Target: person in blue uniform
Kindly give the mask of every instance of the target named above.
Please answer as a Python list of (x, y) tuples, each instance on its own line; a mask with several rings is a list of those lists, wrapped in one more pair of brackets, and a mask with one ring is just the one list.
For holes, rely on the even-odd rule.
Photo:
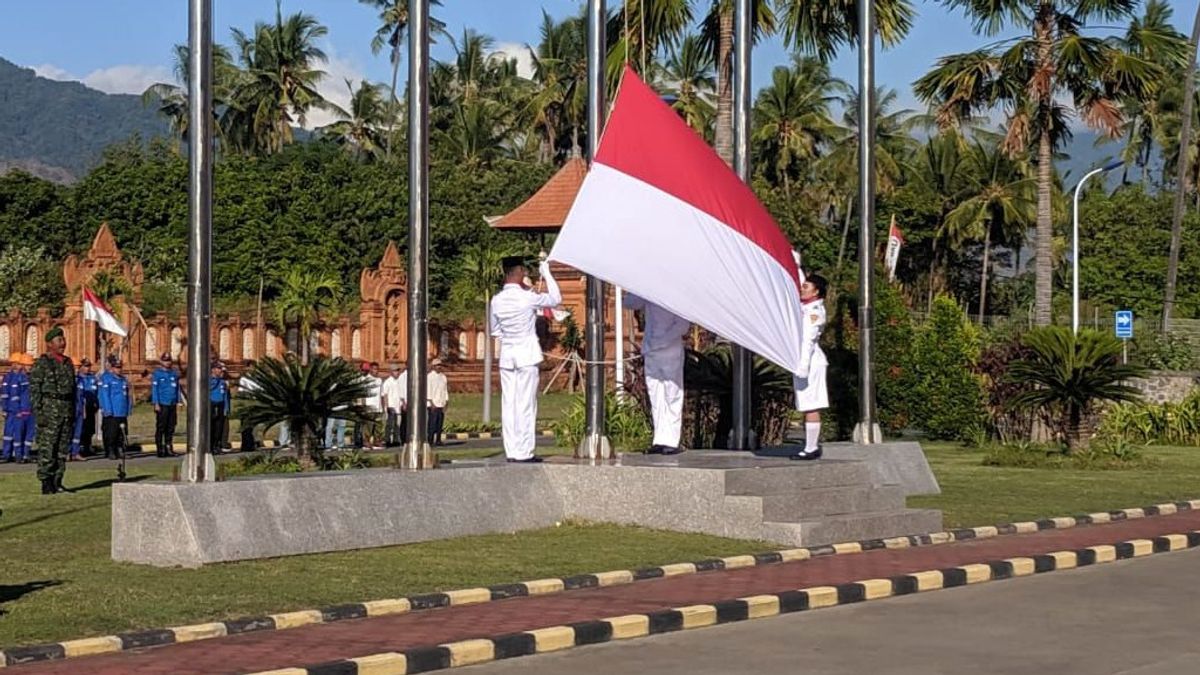
[(179, 456), (173, 450), (172, 446), (177, 423), (177, 406), (181, 398), (180, 387), (180, 374), (174, 367), (170, 352), (161, 355), (161, 366), (154, 371), (151, 378), (151, 399), (155, 412), (155, 436), (156, 456), (161, 457)]
[(71, 443), (69, 461), (75, 461), (92, 454), (92, 442), (95, 432), (95, 415), (98, 408), (98, 378), (91, 370), (92, 365), (89, 359), (85, 357), (79, 361), (79, 369), (76, 376), (76, 415), (74, 433)]
[(3, 435), (2, 458), (9, 462), (17, 461), (27, 463), (34, 438), (35, 426), (29, 376), (27, 370), (33, 361), (26, 353), (14, 354), (10, 360), (12, 368), (0, 384), (0, 405), (6, 416)]
[(229, 386), (224, 376), (224, 365), (219, 362), (214, 362), (211, 369), (209, 402), (211, 415), (210, 430), (210, 446), (212, 454), (217, 455), (223, 451), (223, 442), (225, 422), (231, 410), (231, 399)]
[(123, 373), (123, 365), (120, 359), (114, 357), (109, 359), (109, 368), (100, 378), (98, 397), (103, 418), (102, 423), (102, 435), (105, 453), (105, 458), (120, 459), (124, 456), (126, 442), (127, 420), (133, 406), (131, 386)]

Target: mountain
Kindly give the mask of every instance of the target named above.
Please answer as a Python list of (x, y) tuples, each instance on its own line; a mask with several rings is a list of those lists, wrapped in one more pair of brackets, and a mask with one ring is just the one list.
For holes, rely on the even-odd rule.
[(10, 168), (21, 168), (37, 175), (61, 182), (69, 182), (85, 174), (99, 159), (105, 147), (127, 139), (136, 134), (145, 139), (169, 134), (168, 124), (151, 108), (144, 107), (139, 96), (106, 94), (89, 88), (78, 82), (62, 82), (39, 77), (33, 71), (0, 58), (0, 174)]

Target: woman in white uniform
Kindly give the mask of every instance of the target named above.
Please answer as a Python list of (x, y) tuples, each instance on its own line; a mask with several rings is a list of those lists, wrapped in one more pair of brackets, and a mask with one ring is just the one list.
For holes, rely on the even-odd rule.
[(802, 305), (803, 321), (801, 335), (802, 347), (800, 372), (794, 378), (796, 409), (805, 414), (805, 432), (806, 442), (803, 449), (789, 458), (796, 460), (812, 460), (820, 458), (823, 452), (820, 443), (821, 420), (820, 411), (829, 407), (826, 377), (828, 362), (819, 345), (820, 336), (826, 323), (826, 313), (824, 302), (828, 281), (819, 275), (812, 275), (806, 279), (802, 276), (800, 297)]

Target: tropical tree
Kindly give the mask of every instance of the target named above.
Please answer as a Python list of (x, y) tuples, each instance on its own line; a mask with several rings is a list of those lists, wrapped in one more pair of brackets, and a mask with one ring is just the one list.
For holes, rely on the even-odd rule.
[(586, 50), (587, 32), (585, 15), (573, 16), (556, 23), (544, 10), (538, 46), (530, 51), (533, 68), (533, 79), (538, 89), (530, 99), (526, 117), (541, 140), (540, 161), (550, 161), (560, 156), (563, 138), (569, 136), (569, 153), (573, 156), (581, 155), (580, 134), (585, 124), (587, 83), (587, 57)]
[(1109, 333), (1084, 328), (1076, 335), (1067, 327), (1050, 326), (1035, 328), (1024, 336), (1023, 343), (1029, 350), (1028, 356), (1010, 364), (1007, 377), (1010, 381), (1028, 387), (1014, 396), (1012, 403), (1018, 406), (1035, 408), (1066, 442), (1068, 453), (1087, 447), (1092, 434), (1096, 404), (1107, 401), (1112, 402), (1137, 401), (1140, 397), (1140, 391), (1126, 383), (1144, 373), (1144, 367), (1121, 363), (1122, 343)]
[[(156, 107), (157, 112), (168, 120), (173, 136), (186, 143), (189, 133), (189, 113), (187, 85), (189, 80), (188, 45), (178, 44), (174, 48), (173, 83), (154, 83), (142, 95), (143, 105)], [(228, 48), (215, 43), (212, 47), (213, 71), (213, 113), (214, 123), (219, 119), (217, 111), (228, 107), (232, 89), (242, 74), (234, 63)], [(214, 124), (217, 131), (221, 133), (221, 125)]]
[(700, 37), (693, 35), (686, 35), (678, 46), (671, 49), (662, 69), (662, 78), (667, 84), (665, 92), (674, 98), (673, 106), (683, 117), (690, 126), (707, 139), (711, 139), (715, 109), (711, 100), (715, 91), (714, 63), (711, 53), (704, 48)]
[(608, 37), (607, 74), (609, 90), (615, 91), (624, 65), (628, 64), (646, 80), (654, 76), (654, 60), (662, 51), (675, 47), (684, 33), (693, 23), (693, 15), (690, 0), (628, 0), (608, 19), (606, 31)]
[[(858, 21), (858, 0), (776, 0), (779, 22), (787, 45), (827, 61), (832, 59), (842, 46), (855, 46), (859, 40)], [(899, 44), (907, 35), (912, 26), (915, 15), (911, 0), (875, 0), (875, 28), (882, 45), (886, 48)]]
[(769, 177), (782, 185), (786, 192), (802, 167), (810, 165), (836, 136), (836, 128), (829, 116), (829, 106), (836, 98), (834, 91), (841, 83), (831, 75), (828, 65), (812, 57), (798, 57), (791, 67), (777, 66), (772, 72), (772, 83), (760, 91), (755, 105), (756, 121), (753, 139), (758, 146)]
[(982, 326), (985, 314), (992, 247), (996, 240), (1010, 245), (1020, 240), (1036, 220), (1036, 183), (1026, 163), (1011, 159), (1000, 149), (1000, 138), (993, 138), (989, 141), (975, 139), (966, 155), (965, 187), (957, 196), (962, 200), (945, 218), (944, 230), (956, 232), (961, 237), (982, 238), (983, 252), (978, 313), (979, 321)]
[[(408, 0), (358, 0), (362, 3), (366, 4), (378, 10), (380, 24), (371, 42), (372, 53), (378, 55), (385, 47), (389, 47), (389, 61), (392, 66), (392, 74), (388, 103), (389, 112), (385, 155), (390, 157), (395, 120), (398, 116), (396, 89), (402, 52), (401, 47), (408, 30), (409, 20), (408, 12), (409, 4)], [(443, 32), (446, 28), (444, 23), (430, 16), (430, 34)], [(441, 0), (429, 0), (432, 6), (441, 6)]]
[(1168, 267), (1163, 310), (1163, 321), (1164, 329), (1169, 326), (1175, 302), (1180, 250), (1182, 238), (1182, 224), (1189, 177), (1188, 169), (1192, 147), (1191, 136), (1193, 124), (1193, 109), (1195, 105), (1194, 87), (1195, 88), (1197, 48), (1200, 43), (1200, 8), (1198, 6), (1191, 37), (1185, 57), (1183, 72), (1183, 101), (1178, 149), (1177, 170), (1178, 179), (1172, 217), (1171, 240), (1168, 255)]
[(491, 336), (489, 304), (492, 296), (500, 287), (503, 277), (502, 264), (503, 258), (514, 253), (511, 246), (489, 241), (482, 241), (464, 248), (459, 273), (451, 291), (453, 301), (485, 328), (484, 353), (484, 372), (483, 423), (490, 423), (490, 401), (493, 342)]
[[(701, 25), (702, 44), (716, 65), (716, 113), (714, 133), (714, 145), (717, 152), (727, 163), (733, 165), (733, 61), (735, 5), (734, 0), (705, 0), (709, 6)], [(751, 11), (753, 16), (752, 33), (754, 42), (773, 33), (776, 27), (775, 11), (767, 0), (752, 0)]]
[(234, 87), (225, 117), (235, 143), (242, 150), (276, 153), (293, 141), (292, 124), (304, 126), (308, 111), (315, 108), (324, 109), (326, 101), (316, 89), (325, 73), (316, 66), (328, 59), (317, 44), (329, 31), (312, 16), (300, 12), (284, 18), (278, 2), (274, 23), (257, 22), (249, 35), (236, 28), (232, 32), (238, 57), (245, 74)]
[(323, 432), (324, 421), (328, 419), (343, 419), (357, 422), (366, 419), (370, 413), (361, 401), (369, 395), (369, 383), (353, 365), (339, 358), (319, 357), (307, 364), (290, 356), (282, 360), (268, 357), (257, 362), (247, 375), (257, 386), (252, 389), (244, 389), (237, 395), (240, 402), (237, 414), (243, 426), (259, 426), (266, 428), (279, 424), (287, 425), (295, 444), (298, 460), (303, 464), (322, 464), (322, 447), (316, 440)]
[(349, 110), (344, 110), (334, 104), (329, 104), (329, 109), (342, 119), (319, 129), (321, 134), (331, 138), (358, 157), (375, 157), (383, 151), (385, 144), (384, 131), (385, 125), (390, 127), (392, 110), (384, 103), (381, 86), (362, 80), (356, 90), (350, 80), (346, 78), (345, 83), (351, 95)]
[(1008, 120), (1004, 147), (1009, 156), (1021, 156), (1033, 150), (1033, 163), (1037, 166), (1038, 204), (1035, 273), (1036, 284), (1035, 321), (1038, 325), (1050, 324), (1053, 280), (1053, 230), (1052, 213), (1053, 161), (1056, 137), (1065, 139), (1072, 110), (1065, 105), (1068, 98), (1085, 123), (1113, 137), (1121, 132), (1124, 120), (1119, 103), (1127, 97), (1148, 98), (1165, 74), (1161, 66), (1141, 56), (1122, 50), (1107, 40), (1083, 35), (1087, 22), (1096, 19), (1117, 20), (1129, 17), (1136, 3), (1124, 0), (941, 0), (946, 7), (963, 10), (974, 22), (976, 29), (990, 36), (1010, 28), (1024, 29), (1027, 34), (970, 52), (942, 57), (931, 71), (918, 80), (914, 88), (919, 97), (937, 107), (942, 124), (947, 126), (966, 116), (1000, 107)]
[(323, 313), (333, 308), (340, 301), (342, 292), (341, 282), (335, 275), (297, 266), (291, 269), (281, 280), (281, 286), (278, 297), (273, 302), (277, 320), (280, 325), (296, 325), (299, 329), (301, 345), (301, 363), (305, 365), (309, 363), (310, 339), (313, 325), (319, 322)]

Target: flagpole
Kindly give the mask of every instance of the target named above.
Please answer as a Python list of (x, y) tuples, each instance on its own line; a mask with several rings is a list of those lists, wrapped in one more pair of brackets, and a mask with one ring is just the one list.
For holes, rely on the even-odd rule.
[(208, 397), (206, 366), (210, 359), (212, 168), (213, 139), (212, 118), (212, 0), (189, 0), (188, 100), (189, 104), (189, 201), (188, 328), (188, 399), (187, 456), (185, 462), (185, 481), (197, 483), (206, 481), (206, 458), (210, 442), (210, 406), (202, 404)]
[[(585, 435), (575, 453), (576, 458), (606, 459), (612, 456), (611, 444), (605, 434), (604, 339), (605, 288), (602, 281), (590, 275), (586, 277), (586, 326), (585, 330), (587, 370), (585, 403), (586, 411), (586, 426)], [(606, 13), (604, 0), (588, 0), (587, 13), (587, 53), (588, 59), (587, 86), (587, 153), (589, 162), (594, 160), (604, 120), (605, 29)]]
[[(751, 59), (752, 33), (751, 0), (736, 0), (734, 29), (734, 88), (733, 125), (734, 169), (741, 180), (748, 183), (750, 178), (750, 157), (749, 140), (751, 105), (750, 63)], [(732, 384), (732, 423), (728, 445), (730, 450), (751, 450), (756, 446), (756, 441), (751, 423), (751, 375), (752, 371), (751, 352), (737, 344), (731, 346)]]
[(875, 414), (874, 337), (874, 285), (873, 265), (876, 173), (874, 163), (875, 130), (874, 107), (875, 91), (874, 64), (875, 34), (875, 9), (873, 0), (858, 0), (859, 24), (859, 122), (860, 138), (859, 167), (859, 214), (860, 220), (859, 243), (859, 308), (858, 312), (859, 344), (859, 421), (854, 433), (855, 442), (867, 445), (882, 441)]

